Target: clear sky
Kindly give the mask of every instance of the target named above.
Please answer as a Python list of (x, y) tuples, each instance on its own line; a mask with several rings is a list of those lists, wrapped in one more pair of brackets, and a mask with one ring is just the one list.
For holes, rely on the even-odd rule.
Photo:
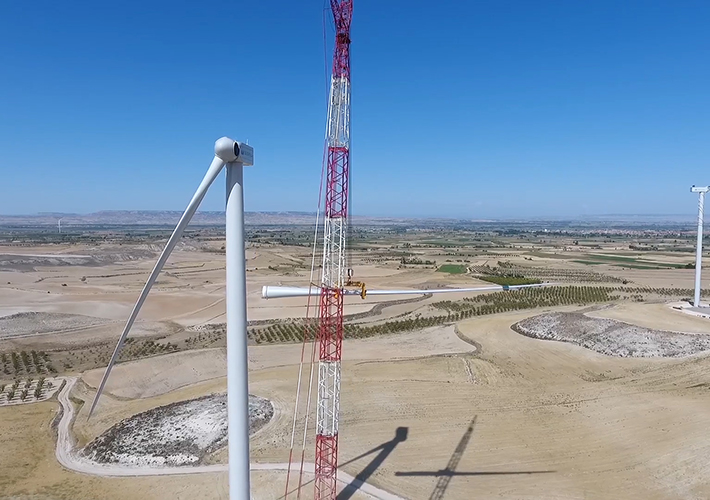
[[(354, 214), (467, 217), (570, 216), (596, 214), (691, 214), (697, 198), (688, 191), (691, 184), (710, 184), (710, 2), (673, 0), (505, 1), (355, 0), (352, 34), (352, 197)], [(224, 134), (247, 141), (255, 148), (256, 165), (246, 171), (246, 210), (314, 210), (317, 202), (324, 132), (326, 80), (322, 0), (229, 2), (201, 1), (5, 1), (0, 1), (0, 213), (79, 212), (120, 209), (183, 210), (211, 160), (214, 140)], [(202, 208), (219, 211), (224, 205), (224, 180), (219, 179)]]

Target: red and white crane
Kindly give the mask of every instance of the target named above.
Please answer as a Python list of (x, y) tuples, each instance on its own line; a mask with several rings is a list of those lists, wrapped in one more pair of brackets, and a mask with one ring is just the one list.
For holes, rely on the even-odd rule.
[(315, 490), (315, 499), (330, 499), (336, 496), (336, 475), (338, 463), (338, 442), (344, 295), (342, 291), (346, 284), (346, 251), (350, 162), (350, 29), (354, 0), (330, 0), (336, 32), (329, 103), (328, 107), (324, 221), (323, 257), (319, 303), (319, 319), (317, 336), (319, 345), (318, 390), (316, 417)]
[[(490, 286), (467, 288), (427, 290), (378, 290), (366, 291), (364, 283), (352, 281), (352, 270), (347, 268), (347, 239), (351, 136), (350, 131), (350, 31), (353, 9), (353, 0), (330, 0), (335, 28), (335, 43), (329, 99), (326, 136), (323, 247), (323, 255), (320, 286), (307, 288), (276, 286), (264, 286), (262, 293), (264, 299), (318, 295), (318, 324), (317, 328), (318, 364), (318, 386), (316, 418), (315, 469), (315, 500), (335, 500), (337, 492), (338, 447), (342, 347), (344, 327), (344, 296), (349, 295), (391, 295), (504, 290), (543, 285), (503, 286)], [(295, 427), (302, 372), (299, 372), (293, 432)], [(298, 495), (300, 499), (301, 480), (299, 480)], [(292, 459), (293, 436), (289, 464)], [(289, 494), (287, 478), (286, 497)], [(301, 458), (301, 473), (304, 467)]]

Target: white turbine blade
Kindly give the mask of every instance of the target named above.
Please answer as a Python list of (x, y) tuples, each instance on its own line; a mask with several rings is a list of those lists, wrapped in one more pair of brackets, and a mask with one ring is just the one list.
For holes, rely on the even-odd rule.
[[(428, 289), (375, 290), (366, 290), (366, 296), (389, 295), (423, 294), (434, 293), (459, 293), (485, 291), (490, 291), (513, 290), (524, 288), (539, 287), (554, 285), (553, 283), (543, 283), (539, 284), (515, 285), (508, 286), (500, 285), (466, 288)], [(265, 299), (275, 299), (282, 298), (303, 297), (311, 295), (320, 295), (321, 291), (319, 287), (306, 288), (302, 287), (276, 286), (264, 286), (262, 289), (262, 297)], [(347, 295), (360, 295), (360, 291), (347, 289), (343, 292)]]
[(96, 393), (89, 412), (89, 419), (97, 404), (113, 367), (118, 357), (130, 330), (146, 298), (164, 265), (178, 241), (200, 204), (208, 189), (220, 172), (226, 162), (215, 156), (207, 172), (192, 198), (169, 239), (144, 286), (140, 295), (126, 323)]
[(321, 291), (320, 287), (313, 286), (309, 288), (284, 286), (262, 286), (262, 298), (267, 299), (278, 298), (302, 297), (311, 295), (315, 296), (319, 296)]
[(505, 285), (500, 285), (477, 287), (468, 288), (428, 289), (410, 290), (406, 289), (400, 290), (367, 290), (367, 295), (388, 295), (411, 294), (425, 294), (430, 293), (434, 294), (439, 293), (460, 293), (484, 291), (493, 291), (514, 290), (522, 288), (539, 287), (553, 285), (550, 283), (542, 283), (540, 284), (514, 285), (509, 286)]

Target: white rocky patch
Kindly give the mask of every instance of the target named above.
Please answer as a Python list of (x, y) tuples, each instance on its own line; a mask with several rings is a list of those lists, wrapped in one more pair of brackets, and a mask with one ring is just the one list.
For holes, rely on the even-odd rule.
[(710, 349), (710, 335), (692, 334), (649, 329), (610, 319), (592, 318), (580, 313), (547, 313), (520, 321), (512, 327), (516, 332), (536, 339), (553, 340), (573, 343), (606, 355), (625, 357), (684, 357)]
[[(197, 464), (209, 453), (223, 446), (227, 437), (227, 401), (226, 394), (215, 394), (192, 400), (175, 403), (153, 409), (133, 416), (118, 423), (90, 443), (82, 452), (85, 457), (100, 463), (117, 463), (128, 466), (177, 466)], [(267, 423), (273, 416), (273, 406), (268, 400), (250, 395), (249, 400), (250, 422), (250, 432), (254, 432)]]

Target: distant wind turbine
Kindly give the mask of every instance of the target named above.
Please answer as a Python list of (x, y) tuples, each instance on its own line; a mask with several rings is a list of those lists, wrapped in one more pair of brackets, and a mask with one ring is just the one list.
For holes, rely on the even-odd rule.
[(702, 253), (703, 235), (704, 203), (704, 198), (710, 187), (707, 186), (703, 187), (691, 186), (691, 192), (699, 194), (698, 211), (697, 247), (696, 251), (695, 280), (694, 303), (693, 302), (694, 307), (699, 307), (700, 302), (701, 282)]

